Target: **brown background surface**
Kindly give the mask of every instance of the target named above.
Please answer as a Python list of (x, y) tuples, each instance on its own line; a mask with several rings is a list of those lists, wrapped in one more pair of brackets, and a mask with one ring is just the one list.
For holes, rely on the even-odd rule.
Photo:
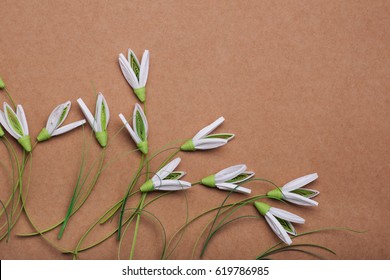
[[(150, 49), (151, 56), (147, 95), (148, 117), (150, 128), (149, 143), (152, 151), (176, 139), (190, 138), (201, 128), (223, 115), (226, 120), (218, 132), (235, 132), (236, 138), (225, 147), (213, 151), (181, 154), (183, 160), (179, 169), (187, 171), (185, 179), (192, 182), (233, 164), (244, 163), (260, 177), (269, 178), (281, 185), (295, 178), (317, 171), (320, 177), (311, 187), (322, 192), (317, 198), (319, 207), (309, 209), (270, 201), (272, 205), (297, 213), (306, 219), (306, 225), (296, 227), (299, 232), (329, 226), (342, 226), (369, 231), (363, 234), (331, 232), (314, 235), (302, 240), (327, 246), (337, 251), (337, 256), (325, 254), (328, 258), (345, 259), (390, 259), (389, 224), (389, 140), (390, 131), (389, 112), (389, 41), (390, 1), (67, 1), (2, 1), (0, 21), (0, 72), (17, 102), (24, 105), (32, 137), (36, 137), (54, 107), (68, 99), (74, 103), (66, 123), (82, 118), (75, 99), (81, 97), (93, 111), (95, 99), (91, 82), (105, 95), (111, 111), (110, 138), (121, 127), (118, 112), (130, 116), (137, 100), (120, 72), (116, 57), (130, 46), (140, 58), (144, 49)], [(83, 139), (82, 128), (39, 145), (33, 155), (33, 168), (27, 206), (32, 219), (39, 228), (46, 228), (64, 217), (79, 171)], [(71, 250), (89, 226), (110, 206), (124, 195), (127, 184), (139, 161), (139, 154), (134, 153), (122, 158), (106, 169), (86, 203), (70, 221), (62, 241), (55, 240), (58, 229), (46, 236), (53, 242)], [(238, 221), (219, 233), (211, 243), (205, 255), (205, 259), (251, 259), (278, 241), (263, 219)], [(0, 259), (71, 259), (69, 255), (61, 254), (40, 237), (18, 238), (15, 233), (31, 232), (32, 228), (23, 214), (13, 231), (10, 243), (0, 242)], [(162, 220), (170, 237), (185, 221), (185, 199), (183, 193), (175, 193), (160, 200), (147, 208)], [(135, 258), (158, 258), (161, 251), (161, 234), (158, 227), (146, 219), (142, 219)], [(221, 203), (227, 193), (197, 186), (187, 192), (190, 218)], [(195, 241), (208, 220), (204, 219), (190, 227), (172, 258), (189, 259)], [(117, 259), (118, 242), (111, 238), (100, 246), (80, 254), (80, 259)], [(122, 130), (107, 150), (107, 160), (135, 148), (127, 132)], [(117, 216), (113, 222), (93, 232), (84, 244), (90, 244), (116, 226)], [(101, 154), (95, 139), (89, 140), (90, 127), (84, 128), (91, 151), (88, 157), (91, 161)], [(125, 234), (121, 258), (127, 258), (132, 237), (131, 229)], [(10, 194), (5, 172), (1, 169), (1, 196), (4, 200)], [(253, 194), (262, 194), (271, 188), (266, 184), (252, 183)], [(301, 254), (284, 253), (277, 258), (309, 258)], [(240, 214), (255, 214), (253, 207), (247, 206)], [(165, 158), (166, 154), (153, 161), (152, 170)], [(6, 151), (3, 145), (0, 151), (1, 158), (6, 162)], [(242, 199), (244, 195), (235, 195), (232, 200)], [(1, 101), (7, 100), (2, 93)]]

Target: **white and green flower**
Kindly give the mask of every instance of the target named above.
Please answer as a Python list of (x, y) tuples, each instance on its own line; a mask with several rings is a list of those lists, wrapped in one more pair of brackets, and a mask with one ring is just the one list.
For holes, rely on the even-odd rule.
[(282, 199), (291, 203), (303, 206), (317, 206), (319, 203), (311, 199), (316, 196), (320, 193), (319, 191), (305, 188), (301, 188), (319, 178), (317, 173), (313, 173), (296, 179), (286, 183), (283, 187), (272, 190), (267, 193), (268, 196), (273, 198)]
[(62, 127), (60, 127), (67, 117), (71, 108), (71, 103), (72, 102), (68, 101), (64, 103), (57, 106), (51, 113), (49, 117), (45, 128), (42, 129), (37, 138), (38, 141), (44, 141), (50, 139), (51, 137), (66, 133), (86, 123), (85, 119), (71, 123)]
[(186, 141), (180, 148), (183, 151), (188, 151), (205, 150), (217, 148), (227, 144), (227, 142), (234, 138), (235, 135), (230, 133), (209, 134), (214, 130), (226, 120), (222, 117), (221, 117), (209, 125), (200, 130), (193, 138)]
[(140, 63), (132, 50), (128, 48), (128, 58), (126, 59), (122, 52), (119, 56), (119, 64), (122, 72), (129, 85), (132, 87), (134, 92), (140, 101), (144, 102), (146, 98), (146, 90), (145, 88), (148, 76), (149, 66), (149, 51), (145, 50), (142, 57), (141, 63)]
[(121, 119), (129, 133), (139, 149), (143, 154), (147, 154), (148, 152), (148, 144), (147, 140), (148, 132), (148, 122), (143, 110), (139, 104), (136, 104), (133, 113), (133, 128), (131, 127), (126, 119), (123, 114), (119, 114), (120, 119)]
[(222, 170), (217, 173), (204, 178), (201, 181), (202, 184), (209, 187), (216, 187), (221, 190), (224, 190), (248, 194), (252, 193), (250, 189), (239, 186), (239, 184), (245, 181), (254, 176), (255, 173), (246, 171), (248, 167), (244, 164), (240, 164), (226, 168)]
[(0, 122), (2, 125), (12, 137), (14, 137), (27, 152), (31, 152), (32, 148), (30, 139), (28, 126), (25, 113), (21, 105), (17, 105), (15, 114), (14, 110), (4, 101), (3, 111), (0, 111)]
[(81, 98), (80, 97), (77, 101), (84, 115), (94, 132), (97, 140), (102, 147), (106, 147), (108, 137), (107, 130), (108, 122), (109, 124), (110, 114), (109, 109), (106, 101), (102, 93), (99, 93), (97, 99), (95, 113), (95, 118), (92, 114)]
[(302, 224), (306, 221), (304, 219), (296, 215), (284, 210), (278, 208), (272, 207), (265, 203), (259, 202), (255, 202), (254, 205), (260, 214), (265, 217), (266, 221), (277, 236), (284, 242), (289, 245), (293, 242), (292, 241), (288, 234), (296, 235), (296, 232), (291, 222), (296, 223)]
[(183, 190), (187, 189), (191, 187), (191, 183), (184, 181), (178, 179), (183, 177), (186, 173), (181, 171), (174, 171), (179, 164), (181, 160), (180, 158), (176, 158), (169, 163), (163, 167), (150, 179), (143, 184), (140, 188), (141, 192), (148, 192), (156, 190), (161, 191), (172, 191)]

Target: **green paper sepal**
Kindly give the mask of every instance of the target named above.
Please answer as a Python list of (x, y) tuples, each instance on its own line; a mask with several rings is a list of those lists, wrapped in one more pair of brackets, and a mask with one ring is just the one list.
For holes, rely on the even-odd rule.
[(267, 196), (274, 198), (281, 199), (283, 198), (283, 195), (280, 189), (274, 189), (270, 191), (267, 194)]
[(0, 137), (3, 137), (4, 136), (4, 132), (0, 124)]
[(146, 155), (148, 152), (148, 143), (147, 141), (143, 141), (139, 143), (138, 142), (137, 146), (142, 153)]
[(95, 136), (97, 140), (101, 146), (101, 147), (105, 147), (107, 144), (107, 142), (108, 136), (106, 131), (101, 131), (103, 132), (95, 132)]
[(271, 206), (265, 203), (259, 202), (255, 202), (254, 205), (258, 211), (262, 216), (265, 216), (267, 212), (268, 212), (271, 207)]
[(51, 138), (51, 136), (47, 130), (46, 128), (43, 128), (37, 137), (37, 141), (41, 142), (44, 141), (45, 141)]
[(0, 78), (0, 89), (4, 89), (5, 88), (5, 84), (1, 77)]
[(145, 102), (146, 98), (146, 88), (144, 87), (140, 87), (142, 88), (133, 89), (134, 92), (138, 98), (142, 103)]
[(23, 147), (25, 151), (30, 152), (32, 151), (31, 140), (30, 142), (30, 137), (31, 136), (28, 135), (24, 136), (18, 139), (19, 144)]
[(154, 190), (153, 181), (151, 180), (146, 181), (142, 186), (141, 185), (140, 191), (144, 193), (147, 192), (153, 191)]
[(215, 175), (212, 175), (208, 176), (202, 179), (201, 182), (204, 185), (210, 187), (214, 187), (216, 186), (215, 179)]
[(180, 147), (180, 150), (185, 151), (193, 151), (197, 150), (195, 148), (195, 146), (192, 139), (188, 140)]

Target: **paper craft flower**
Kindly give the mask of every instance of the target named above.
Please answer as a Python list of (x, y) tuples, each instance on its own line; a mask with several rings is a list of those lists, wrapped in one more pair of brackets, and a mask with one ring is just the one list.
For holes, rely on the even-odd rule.
[(255, 202), (254, 205), (260, 214), (265, 217), (266, 221), (277, 236), (284, 242), (289, 245), (293, 242), (287, 233), (292, 235), (296, 235), (296, 232), (291, 222), (296, 223), (302, 224), (306, 221), (304, 219), (296, 215), (284, 210), (278, 208), (272, 207), (265, 203), (259, 202)]
[(294, 204), (305, 206), (317, 206), (319, 203), (311, 199), (319, 194), (320, 192), (316, 190), (308, 189), (302, 187), (312, 182), (318, 178), (318, 173), (314, 173), (296, 179), (285, 184), (282, 188), (269, 191), (267, 194), (270, 197), (272, 197), (285, 200)]
[(71, 123), (60, 128), (59, 128), (66, 118), (67, 117), (71, 107), (71, 103), (72, 102), (68, 101), (64, 103), (57, 106), (51, 113), (49, 117), (45, 128), (42, 129), (37, 138), (39, 142), (47, 140), (54, 136), (60, 135), (70, 131), (86, 123), (85, 119)]
[(148, 192), (156, 190), (165, 191), (174, 191), (187, 189), (191, 187), (191, 183), (184, 181), (178, 179), (182, 178), (186, 174), (185, 172), (177, 171), (174, 172), (175, 169), (179, 164), (181, 160), (180, 158), (177, 158), (172, 161), (163, 167), (150, 179), (143, 184), (140, 188), (141, 192)]
[(139, 149), (143, 154), (147, 154), (148, 152), (148, 144), (147, 140), (148, 132), (148, 124), (147, 119), (144, 113), (144, 112), (139, 104), (136, 104), (133, 113), (133, 128), (131, 128), (131, 127), (126, 119), (123, 115), (124, 114), (119, 114), (120, 119), (121, 119), (129, 133)]
[(224, 145), (236, 135), (229, 133), (212, 134), (208, 134), (210, 133), (223, 123), (225, 119), (221, 117), (216, 120), (216, 121), (200, 130), (193, 138), (185, 142), (180, 148), (183, 151), (188, 151), (205, 150), (217, 148)]
[(108, 135), (107, 134), (107, 127), (109, 122), (110, 116), (109, 109), (106, 101), (102, 93), (99, 93), (97, 98), (95, 114), (95, 119), (81, 98), (80, 97), (77, 101), (83, 113), (94, 132), (97, 140), (102, 147), (105, 147), (107, 144)]
[(122, 72), (129, 85), (132, 87), (134, 92), (140, 101), (144, 102), (146, 98), (146, 90), (145, 88), (148, 76), (149, 66), (149, 51), (145, 50), (142, 57), (141, 64), (139, 62), (133, 51), (130, 49), (128, 49), (128, 61), (122, 53), (119, 56), (119, 64)]
[(252, 192), (250, 189), (238, 186), (238, 184), (249, 179), (254, 176), (255, 172), (246, 172), (247, 166), (243, 164), (232, 166), (222, 170), (217, 173), (204, 178), (201, 181), (202, 184), (209, 187), (217, 187), (218, 189), (248, 194)]
[(27, 152), (31, 152), (32, 149), (26, 117), (22, 106), (17, 104), (16, 114), (13, 110), (5, 101), (4, 103), (4, 112), (0, 110), (0, 122), (2, 125), (8, 132), (12, 137), (14, 137)]

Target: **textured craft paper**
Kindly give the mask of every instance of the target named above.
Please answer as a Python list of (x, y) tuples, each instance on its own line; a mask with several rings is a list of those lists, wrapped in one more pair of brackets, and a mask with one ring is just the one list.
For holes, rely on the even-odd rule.
[[(389, 259), (389, 203), (390, 144), (389, 19), (390, 3), (385, 1), (196, 1), (69, 1), (65, 4), (60, 1), (2, 1), (0, 23), (0, 72), (17, 102), (23, 104), (33, 138), (45, 125), (52, 108), (69, 99), (73, 104), (66, 123), (82, 119), (82, 114), (75, 102), (80, 96), (91, 109), (96, 104), (91, 81), (106, 97), (112, 116), (108, 129), (112, 145), (107, 151), (107, 161), (136, 147), (125, 129), (112, 141), (114, 134), (122, 124), (117, 114), (131, 115), (137, 99), (123, 77), (118, 64), (118, 54), (130, 48), (140, 57), (145, 48), (150, 50), (150, 68), (146, 97), (149, 127), (149, 149), (153, 151), (173, 140), (190, 138), (200, 129), (222, 115), (227, 121), (215, 132), (231, 132), (237, 135), (227, 146), (212, 151), (180, 154), (182, 160), (179, 169), (188, 173), (183, 179), (193, 182), (229, 166), (244, 163), (260, 177), (272, 179), (280, 185), (303, 175), (318, 172), (320, 178), (309, 187), (320, 191), (318, 208), (306, 208), (272, 202), (273, 206), (282, 208), (306, 218), (306, 225), (296, 225), (297, 232), (328, 226), (344, 226), (369, 232), (362, 234), (330, 232), (306, 237), (303, 241), (326, 245), (339, 254), (328, 258), (355, 259)], [(64, 217), (74, 188), (81, 159), (82, 128), (38, 144), (33, 156), (33, 170), (27, 204), (32, 220), (41, 228), (51, 225)], [(56, 241), (57, 229), (46, 236), (64, 248), (72, 249), (91, 223), (125, 194), (127, 184), (138, 165), (139, 154), (131, 154), (112, 165), (104, 172), (85, 205), (70, 221), (61, 241)], [(263, 219), (234, 222), (214, 237), (205, 254), (205, 259), (251, 259), (278, 241)], [(71, 259), (69, 255), (60, 254), (41, 238), (18, 238), (15, 234), (33, 230), (23, 215), (14, 229), (9, 243), (0, 243), (0, 259)], [(169, 237), (185, 221), (185, 199), (182, 192), (167, 196), (147, 208), (161, 218)], [(161, 250), (161, 234), (157, 225), (145, 218), (141, 223), (135, 258), (158, 258)], [(196, 185), (187, 192), (191, 217), (222, 202), (227, 193)], [(193, 244), (206, 222), (204, 218), (190, 227), (172, 258), (190, 259)], [(112, 238), (101, 245), (80, 255), (80, 259), (116, 259), (118, 242)], [(96, 230), (84, 244), (89, 244), (117, 225), (117, 217), (107, 226)], [(1, 169), (1, 199), (9, 194), (5, 170)], [(265, 193), (273, 188), (263, 183), (253, 183), (252, 194)], [(90, 159), (98, 157), (101, 149), (93, 137), (88, 142), (91, 146)], [(132, 228), (128, 229), (121, 258), (128, 258)], [(308, 258), (301, 254), (284, 253), (277, 258)], [(256, 214), (255, 208), (247, 206), (241, 213)], [(167, 154), (152, 163), (154, 171)], [(1, 145), (0, 156), (6, 158), (6, 149)], [(89, 140), (91, 129), (85, 125), (85, 134)], [(129, 200), (129, 207), (134, 206), (135, 200)], [(1, 93), (1, 102), (7, 100)], [(245, 197), (238, 194), (235, 199)]]

